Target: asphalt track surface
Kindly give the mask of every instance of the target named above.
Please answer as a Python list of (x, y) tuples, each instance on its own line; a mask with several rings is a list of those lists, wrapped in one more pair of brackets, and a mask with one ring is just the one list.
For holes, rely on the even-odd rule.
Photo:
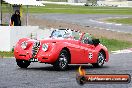
[[(85, 84), (82, 86), (78, 85), (76, 81), (76, 75), (78, 72), (79, 65), (71, 65), (67, 71), (55, 71), (52, 66), (52, 65), (41, 63), (31, 63), (31, 65), (26, 69), (22, 69), (17, 66), (14, 58), (3, 58), (5, 59), (0, 59), (0, 88), (132, 88), (132, 82), (131, 82), (128, 84)], [(110, 60), (107, 64), (106, 62), (103, 68), (94, 68), (90, 65), (85, 65), (81, 67), (86, 70), (87, 73), (102, 74), (130, 74), (132, 77), (132, 53), (127, 53), (125, 54), (111, 54), (110, 56)]]
[(132, 15), (107, 15), (91, 14), (31, 14), (29, 15), (33, 16), (38, 19), (43, 19), (52, 20), (66, 22), (70, 23), (77, 24), (84, 26), (96, 27), (102, 29), (110, 30), (119, 32), (132, 33), (132, 25), (121, 24), (115, 23), (108, 23), (100, 21), (98, 20), (102, 19), (106, 18), (104, 19), (111, 18), (130, 18), (128, 17), (132, 18)]

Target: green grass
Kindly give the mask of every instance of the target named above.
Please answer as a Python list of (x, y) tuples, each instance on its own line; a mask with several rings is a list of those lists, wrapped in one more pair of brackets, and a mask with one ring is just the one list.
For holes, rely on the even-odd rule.
[(2, 51), (4, 52), (0, 51), (0, 57), (13, 57), (14, 53), (13, 55), (13, 52), (6, 52)]
[(12, 13), (13, 9), (14, 8), (10, 8), (12, 7), (8, 4), (3, 3), (2, 6), (2, 13)]
[(123, 41), (112, 39), (101, 38), (100, 41), (101, 43), (107, 47), (109, 51), (122, 50), (123, 49), (132, 48), (132, 42)]
[(126, 24), (132, 25), (132, 18), (117, 18), (119, 19), (115, 18), (113, 19), (108, 19), (105, 21), (117, 23)]
[[(47, 4), (43, 7), (29, 6), (29, 12), (32, 13), (60, 13), (75, 14), (128, 14), (128, 15), (132, 14), (132, 8), (126, 8), (112, 7), (94, 7), (82, 6), (78, 6), (64, 5)], [(26, 7), (24, 5), (23, 7), (24, 11), (26, 11)]]
[[(46, 6), (29, 6), (29, 12), (32, 13), (60, 13), (75, 14), (120, 14), (124, 15), (128, 14), (126, 15), (131, 15), (132, 13), (132, 8), (128, 8), (114, 7), (97, 7), (83, 6), (79, 6), (65, 5), (49, 4), (44, 5)], [(4, 13), (8, 13), (13, 11), (11, 7), (10, 9), (10, 5), (6, 4), (3, 4), (2, 12)], [(27, 8), (26, 6), (23, 6), (23, 12), (25, 13)]]

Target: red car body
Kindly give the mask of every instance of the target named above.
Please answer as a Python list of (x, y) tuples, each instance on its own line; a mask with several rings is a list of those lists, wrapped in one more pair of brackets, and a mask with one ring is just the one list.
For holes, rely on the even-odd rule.
[[(90, 63), (92, 64), (97, 63), (99, 54), (99, 52), (102, 52), (104, 56), (105, 60), (103, 61), (108, 62), (109, 58), (109, 56), (108, 51), (106, 47), (99, 43), (95, 45), (96, 44), (86, 44), (82, 42), (83, 37), (85, 34), (86, 33), (81, 33), (80, 38), (77, 40), (76, 41), (73, 37), (65, 38), (59, 37), (61, 38), (54, 38), (52, 37), (47, 39), (37, 40), (26, 38), (20, 39), (17, 43), (14, 49), (14, 55), (17, 61), (18, 60), (22, 60), (27, 61), (34, 62), (39, 61), (37, 62), (44, 63), (53, 64), (57, 61), (61, 51), (64, 50), (66, 50), (67, 51), (69, 56), (69, 60), (68, 64), (83, 64)], [(35, 45), (35, 44), (37, 45), (38, 43), (38, 47), (35, 47), (35, 53), (33, 53), (33, 48)], [(22, 44), (25, 43), (26, 47), (22, 48)], [(46, 47), (46, 51), (42, 49), (44, 48), (42, 47)], [(34, 58), (35, 58), (33, 61), (30, 60)], [(34, 60), (36, 59), (36, 61)]]

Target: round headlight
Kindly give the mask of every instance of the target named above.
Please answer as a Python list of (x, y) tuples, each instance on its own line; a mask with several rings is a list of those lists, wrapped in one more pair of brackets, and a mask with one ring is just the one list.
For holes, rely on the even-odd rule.
[(47, 44), (43, 44), (42, 46), (42, 50), (46, 52), (48, 49), (48, 45)]
[(26, 49), (27, 47), (27, 43), (25, 41), (21, 43), (21, 47), (22, 49)]

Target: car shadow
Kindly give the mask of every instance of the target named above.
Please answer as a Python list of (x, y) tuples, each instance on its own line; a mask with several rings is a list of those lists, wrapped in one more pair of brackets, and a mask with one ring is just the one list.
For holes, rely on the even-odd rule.
[[(108, 66), (104, 66), (100, 68), (94, 68), (94, 67), (89, 65), (69, 65), (67, 69), (64, 71), (77, 71), (79, 68), (81, 66), (82, 69), (89, 70), (97, 70), (110, 68)], [(21, 70), (33, 70), (36, 71), (34, 70), (39, 71), (37, 70), (44, 71), (58, 71), (54, 69), (53, 66), (46, 66), (44, 67), (31, 67), (24, 69)]]

